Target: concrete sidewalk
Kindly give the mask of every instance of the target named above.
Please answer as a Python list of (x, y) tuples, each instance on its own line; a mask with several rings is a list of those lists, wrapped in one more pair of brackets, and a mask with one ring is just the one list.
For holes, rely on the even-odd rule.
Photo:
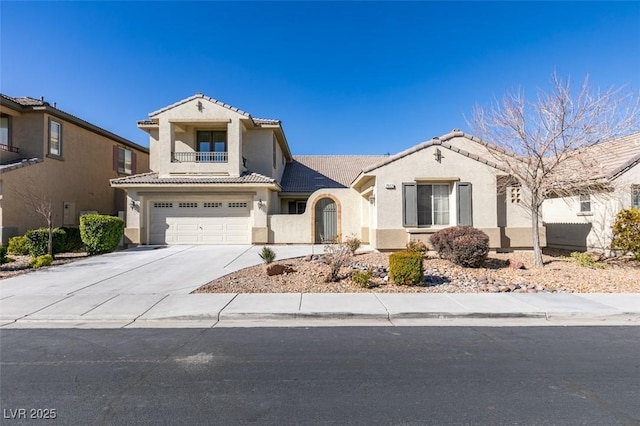
[[(527, 325), (584, 324), (619, 324), (640, 325), (640, 294), (528, 294), (510, 293), (488, 294), (327, 293), (243, 294), (189, 294), (195, 289), (218, 277), (240, 269), (260, 263), (259, 246), (180, 246), (158, 247), (148, 246), (94, 257), (0, 281), (0, 328), (31, 328), (66, 327), (77, 328), (258, 326), (357, 325), (445, 325), (516, 322)], [(280, 260), (324, 251), (322, 246), (306, 245), (272, 246)]]
[(493, 323), (500, 326), (507, 319), (510, 325), (565, 325), (588, 324), (617, 325), (640, 325), (640, 294), (463, 294), (317, 293), (282, 293), (278, 294), (149, 294), (145, 295), (109, 294), (12, 295), (0, 299), (0, 328), (67, 328), (180, 327), (251, 326), (365, 325), (463, 325)]

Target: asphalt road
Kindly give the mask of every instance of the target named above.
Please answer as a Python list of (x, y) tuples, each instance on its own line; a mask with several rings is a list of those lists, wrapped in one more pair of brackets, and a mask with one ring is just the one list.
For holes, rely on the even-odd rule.
[(527, 327), (505, 328), (457, 327), (344, 327), (336, 328), (266, 328), (115, 330), (0, 330), (0, 420), (2, 424), (129, 425), (265, 424), (280, 425), (294, 424), (431, 425), (467, 424), (582, 425), (640, 425), (640, 327)]

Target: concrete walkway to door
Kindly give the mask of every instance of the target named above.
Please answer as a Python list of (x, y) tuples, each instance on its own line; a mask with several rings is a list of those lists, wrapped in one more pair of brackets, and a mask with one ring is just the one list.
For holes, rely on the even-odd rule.
[[(41, 294), (135, 294), (139, 295), (158, 294), (164, 295), (175, 294), (187, 294), (210, 281), (240, 269), (262, 263), (258, 253), (263, 246), (238, 245), (222, 246), (174, 245), (176, 246), (144, 246), (93, 257), (67, 264), (18, 276), (0, 281), (0, 297)], [(276, 253), (278, 259), (283, 259), (321, 253), (324, 248), (320, 245), (289, 245), (285, 246), (270, 246)]]

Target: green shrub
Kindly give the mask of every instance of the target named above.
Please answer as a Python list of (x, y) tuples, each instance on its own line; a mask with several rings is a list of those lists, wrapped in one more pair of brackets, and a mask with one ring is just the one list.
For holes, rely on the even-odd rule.
[(82, 240), (81, 235), (80, 228), (72, 227), (62, 227), (61, 229), (65, 231), (66, 235), (66, 241), (65, 252), (73, 252), (84, 251), (85, 246)]
[(362, 243), (362, 241), (354, 235), (349, 235), (342, 244), (346, 246), (350, 251), (352, 255), (355, 254), (356, 250), (361, 247)]
[(590, 253), (582, 252), (572, 252), (570, 255), (570, 259), (575, 262), (581, 266), (586, 267), (592, 267), (601, 269), (605, 269), (606, 265), (602, 263), (598, 263)]
[(265, 264), (269, 264), (273, 262), (276, 258), (276, 254), (271, 248), (264, 246), (260, 253), (259, 252), (259, 256)]
[(612, 242), (610, 247), (613, 250), (631, 254), (636, 260), (640, 260), (640, 209), (637, 208), (633, 209), (626, 209), (619, 212), (616, 216), (616, 220), (612, 228), (613, 234)]
[[(48, 245), (49, 231), (46, 227), (28, 231), (25, 236), (28, 241), (29, 254), (33, 257), (35, 257), (48, 254)], [(52, 231), (52, 255), (55, 256), (55, 254), (64, 252), (66, 244), (66, 234), (61, 228), (54, 228)]]
[(30, 267), (35, 269), (46, 266), (50, 266), (51, 265), (53, 261), (53, 257), (51, 255), (45, 254), (46, 255), (42, 255), (35, 257), (34, 257), (30, 260), (29, 265)]
[(422, 241), (418, 240), (411, 240), (407, 243), (406, 247), (406, 251), (411, 252), (418, 253), (422, 256), (425, 256), (428, 250), (427, 246)]
[(1, 245), (0, 246), (0, 264), (8, 263), (7, 262), (8, 260), (6, 255), (7, 253), (7, 248)]
[(414, 252), (405, 252), (392, 253), (389, 257), (389, 275), (391, 280), (398, 285), (416, 285), (424, 282), (423, 257), (419, 254)]
[(29, 254), (29, 244), (28, 239), (24, 236), (14, 236), (9, 239), (8, 245), (7, 249), (8, 253), (16, 255), (25, 255)]
[(446, 259), (456, 264), (466, 267), (478, 267), (482, 266), (488, 255), (489, 249), (489, 237), (483, 232), (475, 228), (468, 226), (458, 226), (443, 229), (437, 232), (430, 237), (430, 241), (434, 248), (441, 258)]
[(123, 220), (117, 217), (97, 214), (88, 214), (80, 217), (80, 231), (82, 240), (86, 247), (88, 253), (91, 255), (110, 252), (116, 249), (122, 238), (125, 224)]
[(358, 285), (363, 288), (369, 288), (371, 279), (373, 274), (371, 270), (363, 271), (357, 270), (353, 272), (351, 277), (354, 283)]

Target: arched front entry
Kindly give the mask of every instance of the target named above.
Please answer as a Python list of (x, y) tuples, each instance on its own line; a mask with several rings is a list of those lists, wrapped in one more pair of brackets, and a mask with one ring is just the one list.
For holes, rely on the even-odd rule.
[(339, 211), (337, 203), (334, 199), (327, 197), (323, 197), (316, 202), (314, 210), (314, 215), (315, 243), (321, 243), (332, 242), (336, 240), (339, 232)]

